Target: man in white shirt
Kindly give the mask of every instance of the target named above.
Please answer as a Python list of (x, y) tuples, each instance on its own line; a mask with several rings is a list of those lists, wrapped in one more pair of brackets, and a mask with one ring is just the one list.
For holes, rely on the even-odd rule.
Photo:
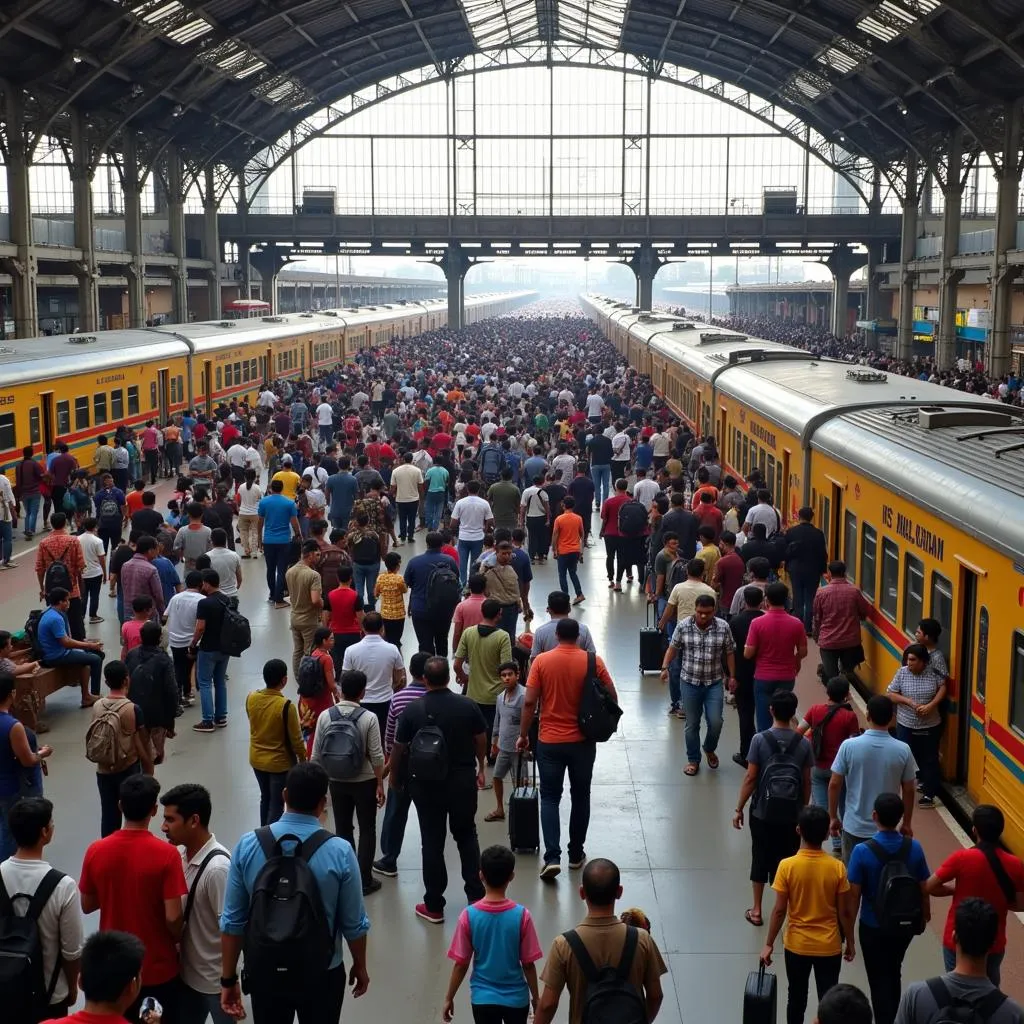
[(0, 880), (8, 897), (23, 896), (12, 900), (15, 916), (26, 917), (32, 902), (41, 903), (36, 918), (42, 954), (42, 975), (47, 988), (53, 986), (45, 1016), (50, 1019), (64, 1017), (78, 998), (79, 963), (84, 942), (81, 904), (76, 880), (53, 869), (43, 856), (45, 847), (53, 840), (52, 802), (39, 796), (21, 798), (7, 811), (7, 825), (16, 845), (16, 852), (0, 864)]
[(654, 500), (661, 491), (660, 487), (656, 481), (647, 474), (635, 483), (633, 490), (633, 497), (642, 504), (649, 513)]
[(256, 474), (258, 482), (264, 470), (264, 464), (262, 456), (257, 445), (256, 441), (250, 438), (246, 452), (244, 468), (254, 470)]
[(320, 440), (324, 446), (330, 443), (333, 437), (333, 410), (329, 403), (322, 401), (316, 408), (316, 412), (317, 422), (319, 429)]
[(553, 471), (557, 474), (557, 482), (567, 488), (574, 477), (577, 462), (576, 458), (568, 452), (567, 442), (559, 441), (557, 449), (558, 453), (551, 462)]
[(413, 453), (405, 452), (402, 458), (403, 462), (392, 471), (391, 482), (391, 493), (396, 503), (399, 523), (399, 541), (414, 541), (416, 516), (423, 493), (424, 474), (413, 464)]
[(267, 388), (259, 395), (257, 403), (259, 407), (267, 409), (273, 409), (277, 401), (277, 396), (271, 389)]
[(465, 587), (471, 565), (479, 556), (482, 550), (485, 532), (493, 526), (493, 513), (488, 502), (479, 496), (480, 484), (479, 480), (471, 480), (466, 484), (467, 495), (455, 503), (451, 515), (451, 527), (458, 530), (458, 543), (459, 565), (461, 584)]
[(82, 573), (82, 598), (86, 602), (90, 622), (95, 624), (104, 621), (98, 614), (99, 597), (103, 585), (107, 579), (107, 565), (103, 542), (97, 535), (97, 521), (93, 516), (83, 521), (83, 529), (78, 539), (85, 559), (85, 567)]
[(663, 468), (671, 452), (671, 437), (667, 431), (660, 431), (653, 434), (650, 439), (653, 456), (653, 463), (656, 470)]
[(599, 423), (602, 417), (605, 405), (604, 398), (595, 390), (591, 391), (590, 395), (586, 398), (586, 412), (588, 417), (592, 423)]
[(489, 419), (488, 419), (480, 424), (480, 435), (481, 441), (485, 444), (489, 442), (492, 436), (497, 431), (497, 425)]
[(631, 450), (631, 441), (629, 435), (624, 431), (622, 422), (618, 422), (615, 426), (615, 432), (612, 437), (612, 450), (611, 467), (613, 483), (620, 478), (626, 478), (629, 469)]
[(191, 693), (191, 675), (194, 659), (189, 656), (188, 650), (191, 645), (196, 623), (198, 603), (204, 598), (201, 573), (196, 570), (189, 570), (184, 577), (186, 589), (173, 595), (165, 610), (169, 649), (172, 657), (180, 699), (185, 706), (191, 706), (195, 703)]
[(227, 548), (227, 534), (223, 528), (215, 528), (211, 533), (212, 548), (207, 552), (210, 562), (210, 567), (219, 573), (220, 580), (219, 590), (229, 599), (233, 606), (237, 608), (239, 588), (242, 582), (242, 571), (239, 554)]
[(0, 568), (14, 568), (13, 555), (13, 525), (18, 508), (10, 482), (5, 473), (0, 475)]
[(366, 612), (362, 620), (363, 639), (347, 648), (343, 656), (342, 671), (362, 671), (366, 676), (367, 682), (365, 694), (359, 704), (376, 715), (384, 733), (392, 695), (406, 685), (406, 674), (403, 657), (399, 648), (384, 639), (384, 621), (379, 612)]
[(180, 848), (182, 863), (189, 894), (182, 898), (184, 928), (180, 942), (180, 979), (178, 1017), (179, 1024), (205, 1024), (208, 1014), (215, 1024), (230, 1024), (233, 1020), (220, 1007), (221, 983), (220, 933), (219, 920), (223, 908), (230, 866), (230, 853), (209, 830), (212, 808), (209, 792), (200, 784), (186, 783), (171, 788), (159, 798), (164, 809), (162, 831), (172, 843)]
[(525, 389), (523, 383), (515, 379), (508, 387), (508, 393), (513, 400), (518, 401), (522, 396)]
[(743, 534), (749, 535), (754, 525), (760, 523), (766, 527), (766, 538), (770, 538), (780, 529), (780, 517), (778, 512), (771, 504), (771, 493), (766, 489), (762, 488), (757, 491), (758, 503), (749, 510), (742, 525)]

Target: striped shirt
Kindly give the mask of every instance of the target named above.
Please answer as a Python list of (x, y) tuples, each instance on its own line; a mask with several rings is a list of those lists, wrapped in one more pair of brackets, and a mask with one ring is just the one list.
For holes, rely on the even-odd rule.
[(389, 759), (393, 748), (398, 717), (401, 713), (412, 701), (421, 697), (426, 693), (426, 687), (414, 681), (395, 693), (391, 699), (388, 712), (385, 733), (384, 748), (385, 756)]

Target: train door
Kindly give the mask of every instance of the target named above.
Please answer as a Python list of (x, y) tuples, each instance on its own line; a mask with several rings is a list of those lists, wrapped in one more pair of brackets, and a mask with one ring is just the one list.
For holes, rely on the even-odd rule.
[(265, 387), (269, 385), (274, 376), (273, 349), (268, 345), (265, 355), (261, 356), (261, 377)]
[(306, 374), (306, 344), (304, 341), (299, 343), (299, 360), (301, 377), (305, 380)]
[(728, 425), (727, 406), (720, 406), (718, 425), (716, 429), (716, 437), (719, 451), (727, 451), (728, 440), (727, 423)]
[[(824, 493), (819, 495), (817, 513), (818, 525), (825, 535), (827, 542), (830, 544), (831, 532), (832, 510), (832, 504), (833, 500), (832, 496)], [(831, 554), (834, 550), (830, 545), (829, 553)]]
[(842, 505), (843, 487), (834, 481), (830, 481), (831, 489), (830, 515), (826, 524), (824, 516), (820, 526), (826, 536), (828, 553), (831, 558), (838, 558), (842, 548), (842, 524), (843, 520)]
[(793, 521), (796, 517), (792, 514), (793, 506), (797, 504), (793, 499), (790, 481), (790, 465), (791, 453), (789, 449), (783, 449), (783, 455), (780, 472), (781, 476), (781, 485), (782, 503), (777, 510), (785, 521)]
[(208, 414), (212, 411), (214, 404), (213, 373), (212, 361), (206, 360), (203, 364), (201, 391), (204, 405), (204, 411)]
[(169, 374), (167, 368), (160, 368), (158, 373), (157, 404), (158, 424), (164, 424), (168, 421), (169, 398)]
[(984, 712), (988, 637), (988, 611), (983, 606), (978, 612), (977, 575), (961, 564), (960, 576), (957, 642), (958, 649), (955, 661), (950, 663), (950, 669), (958, 683), (958, 692), (956, 696), (958, 731), (956, 766), (956, 782), (966, 784), (969, 767), (972, 761), (976, 766), (983, 763), (984, 749), (984, 734), (971, 728), (973, 707), (980, 703), (982, 716)]
[(54, 395), (53, 391), (40, 393), (40, 409), (42, 425), (42, 441), (45, 452), (52, 452), (56, 439), (54, 412)]

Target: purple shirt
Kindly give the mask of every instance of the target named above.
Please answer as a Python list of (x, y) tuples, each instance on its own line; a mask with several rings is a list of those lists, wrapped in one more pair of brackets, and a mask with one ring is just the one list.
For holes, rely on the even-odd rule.
[(158, 621), (164, 610), (165, 605), (162, 586), (158, 569), (145, 555), (137, 553), (121, 568), (118, 578), (123, 597), (123, 602), (126, 615), (130, 613), (134, 598), (140, 596), (151, 596), (154, 603), (152, 618)]

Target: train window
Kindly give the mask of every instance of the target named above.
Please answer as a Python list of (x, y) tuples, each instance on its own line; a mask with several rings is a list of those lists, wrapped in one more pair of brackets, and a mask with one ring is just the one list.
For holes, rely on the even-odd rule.
[(234, 365), (234, 375), (235, 385), (242, 383), (241, 365), (238, 361)]
[(216, 381), (215, 387), (218, 392), (223, 388), (223, 373), (222, 369), (219, 365), (216, 369), (215, 377)]
[(987, 678), (987, 654), (989, 639), (989, 614), (986, 607), (982, 606), (980, 610), (979, 620), (975, 693), (980, 701), (985, 702)]
[(851, 582), (856, 582), (856, 572), (855, 574), (857, 543), (857, 517), (848, 510), (845, 514), (844, 529), (844, 548), (842, 556), (847, 568), (846, 575)]
[(158, 410), (158, 403), (157, 382), (153, 380), (150, 384), (150, 409), (154, 410)]
[(736, 465), (740, 468), (744, 477), (747, 477), (749, 461), (748, 463), (749, 454), (745, 437), (741, 437), (739, 440), (740, 451), (741, 455), (741, 466), (739, 461)]
[(899, 591), (899, 549), (893, 541), (883, 538), (882, 542), (881, 563), (881, 586), (879, 598), (879, 607), (886, 616), (895, 621), (897, 612)]
[(170, 377), (170, 401), (172, 404), (178, 401), (177, 377)]
[[(232, 364), (224, 364), (223, 371), (223, 383), (224, 387), (230, 387), (233, 382), (233, 371)], [(220, 386), (220, 381), (218, 381), (218, 389)]]
[(1013, 634), (1012, 647), (1012, 681), (1010, 715), (1010, 725), (1015, 731), (1024, 733), (1024, 633), (1016, 629)]
[(737, 428), (731, 426), (732, 441), (731, 446), (733, 467), (740, 467), (742, 462), (741, 443), (741, 436)]
[(241, 364), (242, 368), (242, 379), (244, 383), (248, 383), (251, 377), (250, 362), (247, 360)]
[(256, 382), (259, 378), (259, 373), (256, 358), (250, 360), (249, 364), (250, 366), (250, 379)]
[(0, 415), (0, 450), (9, 450), (16, 447), (16, 441), (14, 413)]
[(57, 435), (63, 435), (71, 432), (70, 406), (68, 400), (63, 400), (56, 403)]
[(124, 393), (122, 389), (116, 389), (111, 392), (111, 400), (110, 409), (112, 422), (118, 423), (124, 419)]
[(88, 396), (80, 396), (75, 399), (75, 430), (81, 430), (89, 428), (89, 400)]
[(137, 386), (129, 386), (127, 392), (128, 416), (138, 415), (140, 410), (139, 397), (139, 391)]
[(942, 630), (939, 640), (938, 645), (948, 664), (950, 656), (951, 631), (953, 612), (953, 595), (951, 582), (941, 575), (933, 572), (931, 582), (930, 615), (940, 623)]
[(758, 461), (758, 447), (754, 441), (749, 441), (749, 455), (750, 469), (751, 473), (757, 467)]
[(904, 568), (904, 603), (903, 626), (905, 633), (912, 635), (924, 614), (924, 567), (920, 559), (908, 553), (905, 557)]
[(98, 426), (107, 423), (107, 397), (106, 393), (96, 393), (94, 396), (93, 406), (94, 410), (94, 424)]
[(877, 566), (876, 562), (877, 536), (875, 528), (866, 523), (862, 525), (860, 563), (860, 584), (862, 592), (873, 603), (875, 599)]
[(29, 412), (29, 417), (30, 443), (34, 445), (40, 443), (41, 439), (41, 430), (40, 411), (38, 407), (32, 407)]
[(184, 403), (186, 398), (184, 386), (184, 379), (183, 375), (177, 375), (178, 386), (179, 402)]

